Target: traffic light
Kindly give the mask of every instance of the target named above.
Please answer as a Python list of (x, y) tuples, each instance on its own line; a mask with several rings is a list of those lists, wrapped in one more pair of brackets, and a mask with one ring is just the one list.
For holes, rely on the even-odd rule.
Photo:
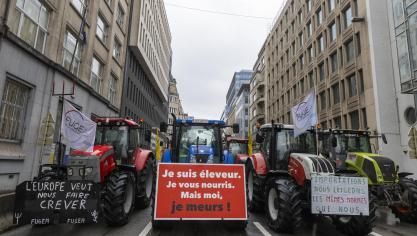
[(415, 125), (412, 125), (410, 129), (408, 135), (408, 145), (409, 149), (408, 153), (410, 158), (415, 159), (417, 159), (417, 133)]

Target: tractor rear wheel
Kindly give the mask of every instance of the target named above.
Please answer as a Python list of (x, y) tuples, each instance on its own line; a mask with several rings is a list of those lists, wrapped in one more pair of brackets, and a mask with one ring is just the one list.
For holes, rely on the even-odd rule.
[(115, 170), (108, 177), (105, 183), (104, 191), (102, 201), (103, 212), (103, 216), (107, 224), (111, 226), (120, 226), (128, 223), (129, 217), (134, 210), (135, 202), (135, 179), (133, 173), (125, 171), (119, 171)]
[(302, 226), (302, 217), (301, 194), (300, 190), (297, 185), (292, 179), (288, 178), (282, 178), (280, 179), (272, 178), (267, 181), (265, 199), (265, 206), (266, 216), (269, 227), (276, 231), (285, 233), (293, 231), (298, 228)]
[(136, 203), (139, 208), (143, 209), (149, 206), (152, 196), (152, 188), (155, 176), (155, 163), (153, 158), (149, 158), (146, 162), (145, 166), (144, 166), (143, 170), (138, 173), (137, 184), (137, 188)]
[(367, 235), (372, 232), (372, 228), (375, 226), (376, 214), (375, 216), (376, 206), (376, 199), (371, 193), (369, 196), (369, 215), (367, 216), (339, 216), (334, 219), (334, 223), (337, 229), (343, 233), (349, 235), (354, 236), (358, 236)]
[(402, 191), (401, 195), (403, 200), (409, 206), (407, 207), (394, 207), (393, 210), (394, 214), (402, 221), (410, 223), (417, 224), (417, 183), (415, 180), (408, 178), (401, 178), (399, 183)]
[(246, 187), (247, 201), (248, 209), (252, 212), (257, 212), (261, 211), (263, 206), (262, 195), (262, 187), (261, 185), (258, 177), (251, 162), (250, 161), (246, 163)]

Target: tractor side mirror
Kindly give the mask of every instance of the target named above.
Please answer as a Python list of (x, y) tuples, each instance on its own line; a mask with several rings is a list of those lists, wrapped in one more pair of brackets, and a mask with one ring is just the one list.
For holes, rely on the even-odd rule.
[(240, 129), (239, 124), (236, 123), (232, 125), (233, 133), (235, 134), (239, 133)]
[(385, 144), (387, 144), (387, 139), (385, 134), (382, 134), (381, 136), (382, 140), (384, 143)]
[(168, 126), (169, 125), (165, 122), (161, 122), (160, 125), (160, 132), (167, 132)]
[(145, 133), (145, 140), (146, 142), (150, 142), (151, 140), (151, 131), (150, 130), (146, 130)]
[(256, 133), (255, 141), (258, 143), (263, 143), (264, 139), (264, 136), (258, 132), (259, 133)]
[(336, 137), (332, 137), (331, 140), (332, 147), (337, 147), (337, 138)]

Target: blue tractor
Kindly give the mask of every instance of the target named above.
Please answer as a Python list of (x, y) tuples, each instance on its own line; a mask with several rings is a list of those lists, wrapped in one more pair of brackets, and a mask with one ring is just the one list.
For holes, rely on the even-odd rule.
[[(234, 162), (232, 155), (223, 155), (228, 152), (223, 152), (223, 130), (228, 127), (232, 127), (234, 133), (239, 133), (239, 125), (235, 124), (230, 126), (226, 125), (224, 121), (218, 120), (176, 119), (172, 125), (172, 139), (169, 150), (168, 148), (164, 153), (161, 161), (165, 163), (205, 163), (210, 164), (214, 163), (233, 164)], [(161, 123), (160, 132), (166, 132), (168, 126), (166, 123)]]

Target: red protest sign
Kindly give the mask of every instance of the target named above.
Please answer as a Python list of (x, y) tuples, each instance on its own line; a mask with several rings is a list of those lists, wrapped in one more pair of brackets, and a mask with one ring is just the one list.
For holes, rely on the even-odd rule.
[(180, 219), (187, 220), (220, 220), (224, 219), (235, 220), (246, 220), (247, 216), (244, 165), (199, 164), (169, 163), (158, 163), (157, 179), (154, 220), (176, 220)]

